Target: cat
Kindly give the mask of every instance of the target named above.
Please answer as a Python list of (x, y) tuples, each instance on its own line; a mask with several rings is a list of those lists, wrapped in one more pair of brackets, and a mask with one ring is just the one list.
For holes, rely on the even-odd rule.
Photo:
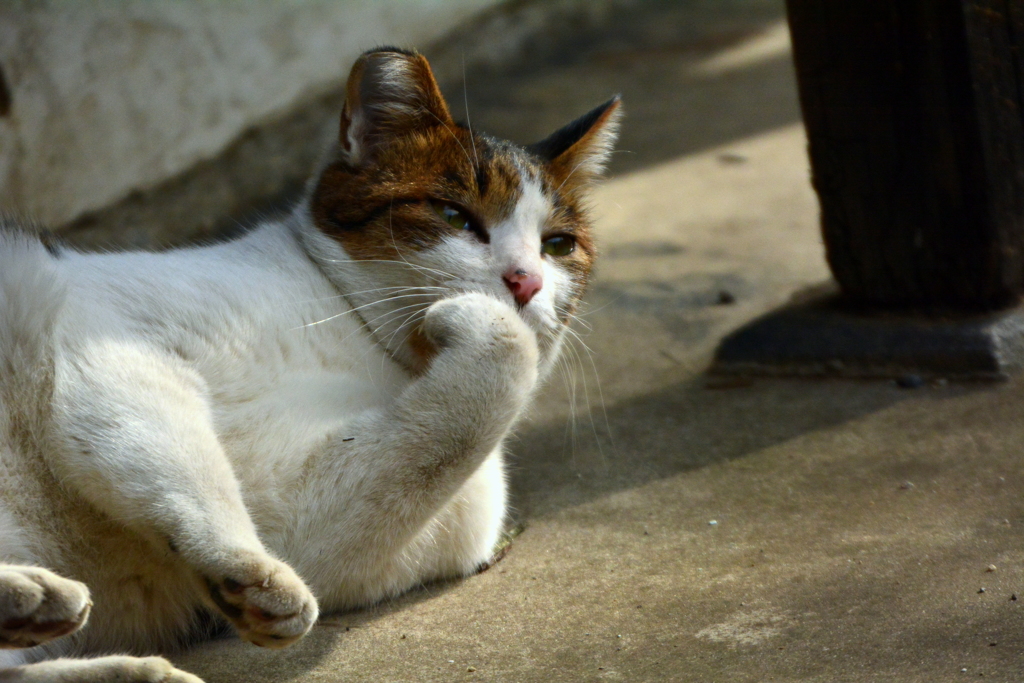
[(274, 649), (295, 642), (311, 628), (319, 613), (370, 604), (431, 580), (470, 575), (489, 563), (506, 520), (506, 489), (501, 446), (558, 356), (568, 324), (587, 286), (595, 254), (586, 205), (587, 190), (604, 171), (622, 113), (617, 96), (536, 144), (523, 148), (456, 124), (423, 55), (389, 46), (367, 52), (352, 66), (337, 141), (289, 217), (260, 224), (234, 241), (157, 253), (85, 253), (46, 244), (8, 222), (0, 234), (0, 642), (0, 679), (15, 681), (199, 681), (159, 657), (65, 658), (90, 653), (167, 651), (195, 638), (206, 614), (229, 623), (243, 640)]

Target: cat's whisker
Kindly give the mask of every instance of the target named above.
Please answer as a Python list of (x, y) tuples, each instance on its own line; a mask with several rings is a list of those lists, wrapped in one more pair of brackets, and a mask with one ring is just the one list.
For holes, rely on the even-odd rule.
[[(430, 304), (428, 303), (417, 309), (415, 305), (406, 306), (391, 312), (397, 314), (412, 308), (414, 309), (410, 313), (406, 314), (396, 329), (386, 338), (379, 342), (382, 348), (392, 351), (391, 341), (402, 329), (405, 325), (414, 320), (428, 308)], [(376, 329), (382, 329), (385, 325), (389, 325), (402, 316), (400, 314), (393, 316), (389, 316), (387, 320), (378, 325)], [(384, 363), (388, 357), (386, 354), (381, 356), (381, 370), (384, 371)], [(400, 346), (411, 336), (412, 332), (398, 345)], [(371, 324), (378, 319), (374, 319)]]
[(325, 261), (334, 265), (352, 265), (372, 263), (379, 264), (390, 264), (406, 266), (421, 271), (435, 273), (443, 277), (456, 278), (456, 275), (438, 269), (409, 262), (390, 259), (350, 259), (346, 260), (336, 259), (330, 259)]
[[(375, 318), (374, 321), (383, 318), (388, 318), (382, 322), (382, 326), (394, 321), (401, 316), (401, 311), (396, 310), (383, 315), (378, 318)], [(360, 363), (364, 358), (372, 352), (372, 348), (366, 348), (363, 352), (359, 359)], [(357, 333), (357, 331), (353, 331), (341, 340), (343, 342), (347, 341), (352, 335)]]
[(571, 322), (579, 325), (589, 333), (593, 333), (593, 326), (588, 322), (572, 314), (567, 314), (567, 316)]
[(473, 146), (474, 155), (476, 162), (475, 169), (479, 169), (479, 157), (473, 132), (469, 110), (468, 99), (468, 91), (466, 74), (465, 55), (463, 50), (462, 57), (463, 85), (464, 102), (466, 117), (471, 141)]
[(556, 309), (563, 314), (572, 322), (578, 323), (580, 325), (589, 333), (593, 331), (593, 326), (587, 321), (579, 315), (574, 313), (563, 307), (560, 307)]
[(447, 124), (435, 114), (428, 110), (424, 110), (429, 114), (449, 133), (463, 151), (471, 167), (475, 170), (476, 168), (473, 161), (465, 147)]
[(337, 296), (347, 296), (392, 290), (442, 290), (446, 289), (445, 287), (428, 285), (427, 286), (419, 285), (402, 285), (400, 286), (394, 286), (375, 288), (336, 295)]
[[(559, 359), (560, 366), (563, 370), (569, 396), (569, 405), (570, 417), (567, 432), (570, 426), (574, 451), (578, 443), (578, 410), (580, 406), (580, 394), (582, 394), (582, 402), (585, 407), (598, 451), (603, 461), (607, 462), (598, 432), (590, 398), (590, 386), (586, 379), (586, 371), (580, 354), (575, 345), (580, 344), (587, 354), (595, 374), (596, 383), (605, 421), (605, 429), (610, 441), (610, 425), (605, 408), (605, 404), (599, 376), (590, 350), (577, 332), (566, 326), (568, 353), (563, 354)], [(582, 391), (577, 391), (582, 383)]]
[(365, 308), (382, 304), (397, 299), (405, 299), (413, 297), (423, 297), (428, 295), (422, 294), (405, 294), (369, 302), (334, 314), (312, 323), (308, 323), (302, 326), (295, 328), (291, 330), (300, 330), (318, 325), (329, 323), (342, 316), (350, 314)]
[(579, 337), (573, 331), (566, 329), (571, 335), (568, 348), (573, 357), (576, 361), (580, 369), (580, 377), (583, 387), (583, 397), (593, 433), (599, 451), (603, 460), (604, 454), (601, 445), (601, 440), (597, 432), (596, 425), (593, 416), (593, 409), (590, 400), (590, 391), (583, 365), (582, 358), (572, 342), (579, 341)]
[[(415, 303), (400, 307), (386, 312), (370, 320), (366, 321), (367, 326), (372, 327), (374, 323), (384, 318), (410, 309), (411, 308), (421, 307), (425, 310), (432, 302), (428, 302), (426, 303)], [(389, 320), (377, 326), (378, 327), (393, 321), (394, 320)]]
[[(425, 311), (427, 307), (426, 307), (420, 311), (415, 311), (403, 321), (403, 323), (390, 335), (389, 340), (394, 338), (408, 323), (412, 321), (412, 318), (420, 313)], [(413, 328), (402, 340), (399, 344), (399, 346), (404, 345), (415, 332), (415, 328)]]
[[(578, 359), (567, 353), (565, 359), (566, 366), (571, 376), (572, 386), (572, 430), (573, 446), (577, 451), (580, 447), (581, 438), (580, 431), (581, 417), (584, 407), (580, 400), (580, 387), (581, 383), (580, 378), (584, 370)], [(588, 418), (592, 417), (588, 408), (587, 413)]]
[(401, 299), (416, 297), (425, 297), (430, 295), (424, 294), (402, 294), (372, 301), (349, 309), (330, 316), (326, 318), (291, 329), (297, 330), (319, 325), (356, 312), (369, 307), (382, 304)]
[[(411, 265), (402, 253), (396, 241), (394, 236), (392, 220), (393, 201), (392, 199), (392, 203), (389, 207), (389, 230), (393, 245), (395, 250), (406, 264)], [(385, 348), (391, 348), (387, 345), (390, 343), (391, 338), (389, 337), (388, 343), (385, 343)], [(401, 329), (401, 325), (400, 327), (397, 329)], [(403, 326), (405, 323), (403, 321)], [(383, 358), (382, 361), (383, 364)]]
[[(401, 332), (403, 328), (411, 322), (413, 322), (416, 317), (425, 310), (429, 306), (424, 306), (423, 308), (413, 311), (404, 318), (402, 322), (382, 343), (383, 347), (390, 349), (391, 347), (391, 341)], [(403, 339), (398, 346), (402, 346), (416, 329), (412, 329)]]
[[(594, 357), (594, 353), (578, 333), (570, 328), (566, 328), (572, 341), (579, 344), (584, 349), (593, 371), (603, 418), (605, 423), (605, 432), (610, 444), (614, 448), (614, 441), (607, 412), (607, 405), (603, 394), (603, 390), (600, 377)], [(593, 417), (591, 413), (591, 421), (593, 427)], [(588, 410), (590, 407), (588, 394)], [(596, 435), (596, 425), (595, 427), (595, 437)], [(586, 386), (584, 377), (584, 386)], [(582, 366), (582, 360), (580, 362)]]
[(401, 257), (402, 261), (411, 266), (411, 265), (402, 253), (395, 238), (392, 219), (393, 205), (393, 196), (389, 206), (388, 217), (388, 222), (389, 232), (395, 252)]
[(556, 315), (559, 319), (563, 318), (567, 319), (569, 323), (576, 322), (586, 329), (588, 333), (593, 331), (592, 325), (578, 315), (570, 311), (567, 307), (556, 304), (554, 307)]
[(563, 180), (555, 191), (557, 192), (560, 191), (565, 184), (575, 173), (579, 169), (589, 162), (589, 159), (584, 159), (574, 166), (570, 172)]
[[(434, 302), (427, 302), (422, 304), (413, 304), (389, 311), (366, 322), (367, 326), (374, 330), (373, 324), (379, 321), (383, 321), (375, 327), (378, 330), (392, 323), (397, 319), (402, 317), (401, 313), (410, 309), (415, 309), (410, 313), (406, 314), (398, 328), (393, 332), (384, 340), (379, 341), (380, 346), (386, 349), (391, 349), (390, 343), (393, 337), (407, 324), (425, 311)], [(412, 335), (412, 330), (403, 340), (399, 346), (404, 343)], [(364, 357), (372, 350), (367, 348), (362, 357)], [(387, 355), (381, 357), (382, 368)], [(341, 341), (347, 340), (351, 333)]]
[[(583, 380), (585, 369), (577, 356), (569, 353), (565, 355), (566, 365), (571, 376), (572, 386), (572, 431), (574, 449), (579, 449), (581, 441), (581, 426), (582, 420), (581, 415), (585, 412), (587, 419), (592, 420), (593, 415), (589, 405), (589, 398), (586, 384)], [(606, 462), (599, 448), (602, 463)]]
[(404, 285), (402, 286), (395, 286), (375, 288), (342, 294), (341, 293), (323, 297), (316, 297), (307, 299), (293, 300), (288, 303), (292, 305), (318, 302), (344, 298), (352, 296), (387, 291), (406, 291), (424, 289), (447, 291), (447, 287), (433, 286), (424, 286)]
[[(613, 298), (612, 300), (597, 308), (584, 311), (582, 311), (578, 314), (573, 314), (574, 317), (581, 318), (588, 317), (611, 306), (621, 300), (624, 295), (620, 294)], [(586, 302), (581, 302), (582, 307), (587, 308)]]
[[(405, 344), (411, 337), (415, 332), (415, 328), (414, 328), (410, 330), (410, 331), (402, 340), (399, 344), (399, 346), (401, 346)], [(406, 323), (403, 323), (403, 327), (404, 325)], [(398, 329), (401, 329), (401, 325), (400, 328)]]
[[(405, 311), (416, 306), (423, 306), (424, 311), (430, 304), (413, 304), (386, 312), (372, 319), (364, 322), (372, 332), (374, 323), (383, 320), (378, 327), (385, 325), (392, 321), (396, 318), (400, 316), (401, 312)], [(363, 328), (358, 328), (344, 337), (339, 341), (339, 345), (343, 345), (352, 335), (357, 333)], [(364, 352), (363, 357), (372, 350), (368, 349)]]
[(566, 422), (566, 431), (564, 439), (570, 444), (573, 465), (575, 468), (575, 459), (577, 442), (576, 433), (576, 380), (566, 356), (560, 355), (555, 363), (560, 372), (568, 399), (569, 411), (569, 416)]
[(421, 272), (435, 274), (441, 277), (453, 278), (458, 276), (451, 273), (435, 268), (413, 263), (406, 260), (370, 259), (365, 260), (360, 260), (359, 263), (371, 263), (386, 264), (403, 265)]

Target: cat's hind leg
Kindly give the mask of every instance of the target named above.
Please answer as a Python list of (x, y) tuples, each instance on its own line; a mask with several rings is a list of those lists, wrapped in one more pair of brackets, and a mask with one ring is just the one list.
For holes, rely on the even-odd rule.
[[(83, 583), (63, 578), (45, 569), (30, 566), (0, 565), (0, 647), (7, 650), (29, 648), (72, 633), (86, 623), (92, 605), (88, 589)], [(112, 656), (93, 659), (61, 659), (23, 665), (20, 653), (11, 652), (0, 659), (0, 681), (17, 683), (203, 683), (197, 677), (174, 668), (170, 663), (159, 657)]]
[(160, 657), (107, 656), (93, 659), (60, 659), (10, 668), (0, 670), (0, 681), (7, 683), (204, 683), (198, 677), (175, 668), (166, 660)]
[(45, 569), (30, 566), (0, 565), (0, 648), (29, 648), (71, 633), (79, 629), (87, 620), (92, 604), (87, 587), (82, 583), (63, 578)]

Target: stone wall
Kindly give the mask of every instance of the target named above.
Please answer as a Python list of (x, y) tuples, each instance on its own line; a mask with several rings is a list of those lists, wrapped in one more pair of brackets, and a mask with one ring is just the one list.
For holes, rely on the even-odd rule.
[[(286, 114), (298, 105), (337, 91), (356, 55), (379, 44), (426, 45), (500, 0), (177, 0), (166, 2), (132, 0), (8, 1), (0, 4), (0, 205), (3, 211), (31, 219), (53, 229), (154, 187), (222, 153), (251, 130)], [(245, 162), (259, 164), (259, 156)]]

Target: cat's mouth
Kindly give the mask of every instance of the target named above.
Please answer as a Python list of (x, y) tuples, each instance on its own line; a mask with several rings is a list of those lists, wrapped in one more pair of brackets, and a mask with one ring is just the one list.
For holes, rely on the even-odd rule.
[(548, 315), (544, 315), (537, 310), (537, 308), (528, 304), (523, 305), (517, 304), (514, 307), (520, 317), (537, 335), (539, 341), (543, 338), (554, 336), (558, 334), (567, 321), (561, 321), (554, 314)]

